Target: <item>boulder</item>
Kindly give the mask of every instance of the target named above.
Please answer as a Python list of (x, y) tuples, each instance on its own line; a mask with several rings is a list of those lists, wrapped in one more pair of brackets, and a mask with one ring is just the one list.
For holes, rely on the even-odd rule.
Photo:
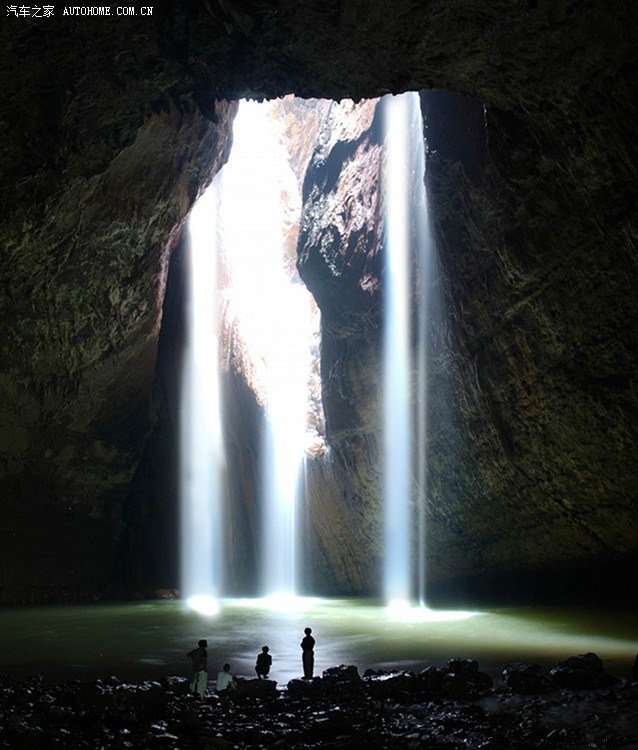
[(449, 660), (443, 672), (440, 688), (441, 693), (444, 697), (453, 698), (470, 697), (492, 688), (493, 682), (488, 674), (480, 671), (478, 662), (473, 659), (454, 659)]
[(422, 693), (429, 698), (439, 697), (443, 676), (442, 670), (434, 666), (429, 666), (421, 671), (417, 676), (418, 691)]
[(353, 696), (360, 692), (364, 687), (363, 681), (359, 674), (357, 667), (352, 665), (348, 666), (340, 665), (323, 671), (323, 680), (327, 689), (332, 695), (339, 696)]
[(547, 691), (553, 687), (551, 681), (546, 677), (541, 675), (541, 666), (534, 664), (517, 662), (508, 664), (502, 671), (502, 675), (506, 686), (515, 692), (525, 694), (535, 694)]
[(459, 675), (469, 675), (477, 673), (479, 670), (479, 665), (477, 661), (473, 659), (468, 659), (452, 658), (447, 663), (445, 667), (445, 671)]
[(583, 670), (591, 672), (603, 672), (603, 662), (595, 653), (589, 652), (588, 653), (570, 657), (563, 662), (563, 664), (571, 669)]
[(176, 676), (165, 676), (160, 679), (160, 683), (166, 692), (178, 695), (185, 695), (189, 693), (190, 680), (188, 678)]
[(476, 691), (471, 681), (464, 675), (452, 673), (443, 673), (440, 689), (441, 696), (448, 699), (455, 700), (469, 697), (475, 694)]
[(550, 670), (550, 677), (558, 686), (576, 689), (594, 689), (607, 687), (618, 682), (618, 678), (604, 672), (600, 658), (592, 652), (577, 656), (571, 657), (564, 662), (560, 662)]
[(238, 691), (241, 695), (251, 697), (258, 698), (277, 697), (277, 681), (265, 679), (247, 679), (237, 678)]
[(326, 688), (323, 678), (318, 677), (309, 679), (296, 678), (288, 682), (287, 689), (289, 696), (295, 698), (316, 698), (325, 694)]
[(363, 681), (372, 696), (379, 698), (397, 698), (416, 691), (418, 687), (417, 679), (414, 673), (410, 671), (374, 672), (371, 670), (366, 670)]

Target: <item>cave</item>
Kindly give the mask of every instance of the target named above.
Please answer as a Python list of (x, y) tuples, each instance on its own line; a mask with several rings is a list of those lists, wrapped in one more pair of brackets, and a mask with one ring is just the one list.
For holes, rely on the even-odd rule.
[[(634, 141), (635, 70), (629, 37), (633, 11), (587, 5), (497, 4), (480, 12), (452, 3), (418, 6), (278, 4), (241, 3), (159, 4), (150, 17), (61, 16), (8, 18), (5, 27), (6, 81), (3, 155), (3, 306), (2, 445), (3, 561), (0, 599), (4, 604), (91, 599), (106, 592), (177, 587), (175, 495), (175, 386), (182, 319), (184, 221), (195, 200), (228, 156), (236, 100), (286, 96), (361, 101), (392, 92), (419, 91), (427, 129), (429, 196), (449, 318), (443, 334), (453, 340), (451, 360), (441, 367), (452, 410), (430, 447), (439, 475), (433, 508), (432, 586), (469, 593), (495, 586), (532, 595), (552, 592), (635, 598), (624, 575), (636, 556), (636, 357)], [(370, 406), (365, 369), (374, 347), (372, 328), (349, 338), (352, 320), (374, 314), (375, 296), (363, 293), (353, 268), (378, 280), (379, 269), (348, 258), (350, 276), (322, 274), (320, 253), (300, 247), (309, 287), (323, 308), (323, 397), (328, 433), (347, 492), (345, 511), (365, 514), (366, 479), (376, 448), (366, 443)], [(331, 591), (356, 594), (369, 588), (363, 543), (346, 572), (327, 574)], [(250, 460), (253, 448), (245, 437), (236, 460)], [(333, 375), (347, 365), (357, 387)]]
[[(636, 503), (638, 492), (638, 303), (635, 291), (638, 230), (636, 154), (638, 8), (629, 3), (522, 0), (409, 2), (212, 0), (190, 3), (161, 0), (148, 7), (105, 6), (99, 13), (57, 5), (52, 12), (9, 5), (2, 29), (2, 305), (0, 397), (0, 603), (5, 607), (149, 598), (179, 590), (179, 394), (187, 286), (187, 220), (190, 211), (231, 155), (233, 125), (239, 100), (278, 100), (305, 161), (304, 193), (332, 189), (357, 152), (374, 147), (374, 133), (362, 115), (356, 136), (322, 143), (322, 155), (286, 106), (292, 94), (299, 112), (311, 101), (325, 101), (324, 121), (347, 102), (359, 113), (387, 94), (418, 93), (426, 146), (425, 184), (446, 316), (431, 336), (445, 344), (431, 374), (443, 396), (430, 405), (427, 442), (432, 474), (427, 510), (429, 591), (437, 603), (575, 603), (636, 608), (637, 596), (631, 577), (638, 551)], [(326, 597), (378, 595), (376, 536), (379, 450), (377, 388), (382, 261), (375, 222), (347, 225), (337, 237), (327, 210), (325, 226), (298, 233), (294, 263), (321, 311), (320, 391), (331, 463), (313, 463), (316, 535), (309, 554), (308, 589)], [(253, 594), (255, 555), (249, 520), (257, 483), (255, 430), (261, 408), (240, 370), (225, 371), (227, 447), (236, 593)]]

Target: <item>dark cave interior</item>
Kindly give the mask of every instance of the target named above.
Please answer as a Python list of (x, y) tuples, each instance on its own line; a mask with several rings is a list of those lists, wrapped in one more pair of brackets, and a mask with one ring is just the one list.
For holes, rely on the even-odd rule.
[[(632, 3), (497, 1), (486, 6), (466, 0), (383, 3), (238, 0), (234, 2), (156, 2), (151, 17), (65, 17), (7, 17), (2, 28), (2, 305), (0, 401), (1, 604), (88, 601), (101, 596), (149, 595), (156, 587), (176, 588), (177, 393), (184, 287), (182, 226), (194, 201), (228, 157), (236, 99), (286, 95), (358, 101), (391, 92), (420, 91), (428, 145), (427, 186), (449, 317), (439, 335), (452, 343), (435, 370), (447, 402), (435, 403), (429, 450), (433, 463), (433, 498), (429, 507), (431, 585), (441, 600), (501, 597), (520, 601), (611, 600), (635, 606), (636, 592), (629, 582), (637, 552), (638, 312), (635, 290), (638, 227), (635, 124), (637, 117), (636, 9)], [(348, 226), (328, 252), (320, 240), (333, 230), (328, 216), (316, 239), (302, 236), (298, 249), (302, 274), (322, 310), (322, 393), (333, 466), (315, 466), (317, 542), (311, 555), (320, 593), (358, 594), (373, 591), (378, 485), (374, 363), (378, 348), (378, 295), (361, 291), (361, 272), (380, 278), (375, 230)], [(240, 519), (255, 498), (255, 447), (250, 440), (260, 409), (240, 376), (227, 374), (229, 449), (238, 479), (230, 494)], [(327, 154), (339, 176), (359, 157), (346, 138)], [(241, 549), (250, 549), (250, 537), (239, 521), (235, 532)], [(255, 562), (235, 552), (239, 578)], [(347, 552), (336, 542), (334, 528), (348, 528)], [(332, 273), (340, 248), (348, 248), (341, 275)], [(306, 185), (319, 185), (320, 173), (308, 171)]]

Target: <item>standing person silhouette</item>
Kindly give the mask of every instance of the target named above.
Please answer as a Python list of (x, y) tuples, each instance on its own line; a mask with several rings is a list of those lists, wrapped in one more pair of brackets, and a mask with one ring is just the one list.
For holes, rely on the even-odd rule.
[(190, 692), (197, 697), (202, 698), (206, 689), (208, 680), (207, 665), (207, 641), (203, 639), (198, 641), (198, 647), (187, 654), (187, 658), (192, 662), (194, 672), (190, 687)]
[(312, 679), (314, 668), (314, 653), (315, 639), (311, 636), (312, 630), (308, 627), (304, 629), (305, 637), (301, 640), (302, 656), (302, 660), (305, 679)]

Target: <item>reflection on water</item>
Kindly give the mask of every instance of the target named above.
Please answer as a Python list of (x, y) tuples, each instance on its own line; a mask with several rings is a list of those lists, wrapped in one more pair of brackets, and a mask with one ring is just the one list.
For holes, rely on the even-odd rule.
[(417, 670), (431, 664), (442, 666), (450, 657), (477, 658), (484, 670), (496, 674), (509, 661), (525, 660), (539, 663), (546, 668), (569, 656), (590, 651), (599, 654), (607, 671), (628, 678), (638, 646), (635, 614), (627, 612), (586, 610), (574, 607), (558, 609), (521, 608), (486, 610), (460, 618), (458, 613), (410, 610), (403, 619), (372, 601), (302, 599), (295, 603), (236, 600), (225, 601), (218, 616), (206, 616), (188, 609), (180, 602), (106, 603), (85, 606), (0, 609), (0, 672), (22, 677), (37, 673), (48, 679), (92, 678), (114, 674), (130, 679), (158, 678), (165, 674), (188, 675), (190, 667), (184, 655), (203, 637), (209, 642), (209, 672), (214, 673), (224, 661), (229, 661), (235, 674), (253, 677), (256, 654), (267, 644), (273, 657), (272, 677), (282, 685), (301, 674), (301, 641), (304, 627), (311, 626), (316, 640), (315, 673), (337, 664), (356, 664), (361, 674), (367, 668), (399, 667)]

